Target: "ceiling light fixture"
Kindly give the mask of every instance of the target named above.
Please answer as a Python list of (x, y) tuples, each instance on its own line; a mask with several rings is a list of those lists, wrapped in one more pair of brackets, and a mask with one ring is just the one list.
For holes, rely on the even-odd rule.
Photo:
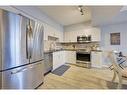
[(84, 12), (83, 7), (84, 6), (79, 5), (81, 6), (78, 6), (79, 12), (80, 10), (81, 15), (85, 15), (84, 14), (83, 10)]

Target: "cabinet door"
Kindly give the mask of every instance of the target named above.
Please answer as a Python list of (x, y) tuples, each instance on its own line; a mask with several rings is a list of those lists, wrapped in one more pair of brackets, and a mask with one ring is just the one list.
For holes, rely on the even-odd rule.
[(66, 58), (65, 56), (66, 60), (66, 63), (71, 63), (75, 64), (76, 62), (76, 51), (66, 51)]
[(93, 41), (100, 41), (100, 37), (101, 33), (100, 35), (100, 29), (98, 28), (92, 28), (91, 32), (92, 40)]
[(92, 52), (91, 59), (92, 63), (92, 67), (96, 67), (101, 68), (102, 66), (102, 52)]
[(63, 42), (63, 32), (59, 31), (58, 33), (59, 41), (62, 42)]
[(68, 36), (70, 36), (69, 32), (64, 32), (64, 42), (71, 42), (70, 37)]
[(61, 65), (65, 64), (65, 59), (66, 61), (65, 56), (65, 51), (60, 51), (60, 63)]
[(52, 30), (50, 26), (46, 24), (44, 24), (44, 40), (48, 40), (48, 36), (52, 36), (53, 34)]
[(75, 64), (76, 62), (76, 52), (74, 51), (70, 51), (69, 57), (70, 55), (69, 59), (70, 57), (69, 62)]
[(64, 63), (65, 65), (65, 52), (63, 51), (57, 51), (59, 52), (54, 52), (53, 55), (53, 70), (54, 70), (59, 67), (63, 65)]
[(65, 51), (65, 62), (68, 63), (69, 63), (69, 51)]
[(49, 25), (45, 24), (44, 25), (44, 40), (48, 40), (48, 36), (51, 36), (59, 38), (59, 41), (62, 41), (63, 39), (63, 35), (61, 31), (57, 30)]
[(67, 51), (67, 63), (71, 63), (72, 58), (71, 60), (72, 57), (71, 56), (71, 51)]
[(64, 42), (77, 42), (77, 36), (75, 32), (73, 31), (69, 32), (64, 32)]
[(54, 70), (59, 67), (59, 59), (60, 57), (58, 52), (54, 52), (53, 55), (53, 70)]
[(74, 32), (70, 32), (69, 39), (70, 37), (71, 42), (77, 42), (77, 36), (76, 31), (72, 31)]
[(53, 36), (57, 38), (59, 38), (59, 42), (63, 42), (63, 32), (56, 30), (54, 30), (54, 35)]

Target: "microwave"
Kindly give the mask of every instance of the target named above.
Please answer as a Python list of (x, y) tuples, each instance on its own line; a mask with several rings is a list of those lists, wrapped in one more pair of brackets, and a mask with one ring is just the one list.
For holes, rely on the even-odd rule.
[(85, 36), (87, 35), (82, 35), (84, 36), (77, 36), (77, 42), (90, 42), (91, 40), (91, 35)]

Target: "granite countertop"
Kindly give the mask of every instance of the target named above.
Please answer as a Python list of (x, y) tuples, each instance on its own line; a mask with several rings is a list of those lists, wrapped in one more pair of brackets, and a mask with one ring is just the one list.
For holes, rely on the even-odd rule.
[(59, 51), (63, 51), (65, 49), (59, 49), (55, 50), (49, 50), (43, 52), (45, 53), (51, 53)]
[[(59, 49), (55, 50), (52, 50), (44, 51), (44, 53), (51, 53), (61, 51), (81, 51), (79, 50), (84, 51), (82, 50), (86, 51), (86, 49)], [(98, 52), (102, 52), (102, 50), (92, 50), (90, 51)]]
[(55, 50), (49, 50), (43, 52), (45, 53), (51, 53), (61, 51), (77, 51), (77, 49), (59, 49)]
[(90, 51), (98, 52), (102, 52), (102, 50), (92, 50)]
[(77, 51), (79, 49), (65, 49), (63, 50), (70, 51)]

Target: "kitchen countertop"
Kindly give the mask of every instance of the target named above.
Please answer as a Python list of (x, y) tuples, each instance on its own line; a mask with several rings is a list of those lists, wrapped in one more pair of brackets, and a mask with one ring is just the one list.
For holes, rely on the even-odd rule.
[(51, 53), (61, 51), (77, 51), (77, 49), (57, 49), (59, 50), (54, 50), (44, 51), (44, 53)]
[(92, 50), (90, 51), (97, 52), (102, 52), (102, 50)]
[(63, 49), (60, 49), (56, 50), (49, 50), (43, 52), (45, 53), (51, 53), (61, 51), (65, 50)]
[[(86, 49), (59, 49), (57, 50), (52, 50), (44, 51), (44, 53), (51, 53), (61, 51), (81, 51), (79, 50), (84, 51), (86, 51)], [(92, 50), (90, 51), (97, 52), (102, 52), (102, 50)]]

